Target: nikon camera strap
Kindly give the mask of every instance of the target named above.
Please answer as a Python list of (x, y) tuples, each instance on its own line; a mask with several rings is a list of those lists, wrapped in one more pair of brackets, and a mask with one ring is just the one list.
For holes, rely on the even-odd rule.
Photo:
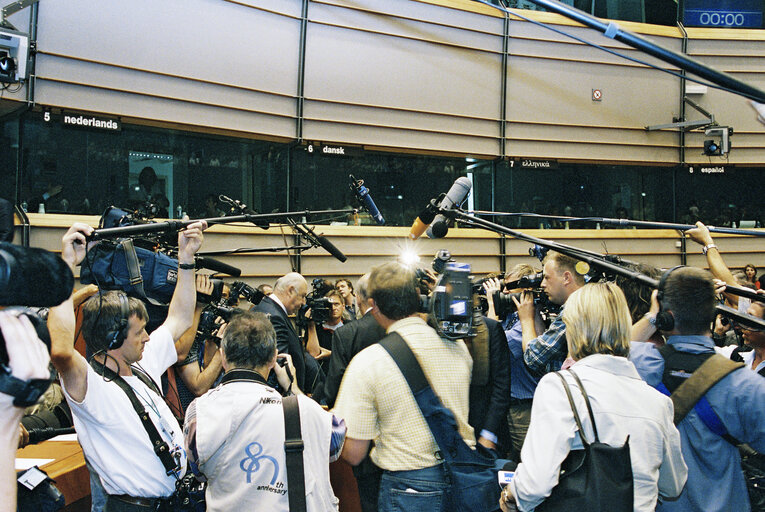
[[(178, 468), (176, 463), (171, 454), (168, 444), (163, 440), (143, 405), (137, 397), (131, 386), (118, 374), (109, 368), (99, 362), (93, 360), (91, 364), (96, 372), (118, 385), (127, 396), (130, 401), (150, 439), (154, 451), (160, 460), (164, 467), (167, 475), (171, 475), (175, 474)], [(157, 386), (147, 386), (153, 389)], [(146, 381), (139, 377), (142, 382)]]
[(297, 396), (291, 395), (282, 399), (285, 424), (285, 444), (289, 506), (290, 512), (306, 512), (306, 507), (304, 465), (303, 459), (304, 445), (302, 438), (299, 409)]

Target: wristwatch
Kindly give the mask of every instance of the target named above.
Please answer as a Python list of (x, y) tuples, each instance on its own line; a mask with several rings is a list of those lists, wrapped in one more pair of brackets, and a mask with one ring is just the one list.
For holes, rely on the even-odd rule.
[(703, 254), (706, 255), (709, 249), (713, 248), (717, 248), (716, 244), (712, 243), (705, 245), (702, 249)]

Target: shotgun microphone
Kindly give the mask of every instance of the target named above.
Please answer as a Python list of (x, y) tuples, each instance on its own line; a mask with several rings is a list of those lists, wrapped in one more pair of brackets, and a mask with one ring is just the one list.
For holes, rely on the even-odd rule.
[(353, 175), (349, 175), (350, 183), (350, 188), (366, 209), (379, 225), (384, 225), (385, 221), (382, 215), (376, 206), (367, 188), (363, 185), (364, 181), (362, 180), (356, 180)]
[[(440, 208), (448, 209), (463, 202), (469, 193), (472, 187), (472, 183), (468, 177), (459, 177), (453, 184), (440, 203)], [(429, 238), (442, 238), (448, 233), (449, 221), (443, 214), (438, 214), (429, 228), (426, 233)]]

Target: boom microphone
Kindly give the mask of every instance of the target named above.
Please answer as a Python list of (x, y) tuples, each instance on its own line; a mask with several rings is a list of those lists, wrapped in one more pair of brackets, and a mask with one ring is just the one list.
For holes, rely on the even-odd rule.
[(197, 270), (202, 268), (212, 270), (216, 272), (226, 274), (235, 277), (239, 277), (241, 274), (241, 269), (212, 258), (206, 257), (195, 257), (195, 263)]
[(16, 305), (38, 307), (51, 307), (56, 306), (64, 301), (71, 295), (74, 288), (74, 277), (67, 264), (54, 253), (40, 248), (28, 248), (5, 242), (0, 242), (0, 306), (11, 306)]
[(28, 430), (29, 436), (29, 445), (37, 444), (60, 435), (67, 435), (77, 433), (73, 427), (65, 428), (53, 428), (47, 427), (45, 428)]
[(419, 238), (428, 228), (433, 221), (436, 215), (434, 205), (435, 200), (434, 198), (418, 216), (415, 220), (410, 230), (409, 238), (415, 240)]
[(366, 209), (379, 225), (384, 225), (385, 221), (372, 199), (368, 189), (363, 185), (364, 181), (362, 180), (356, 180), (353, 175), (349, 175), (349, 179), (351, 180), (350, 187), (353, 192), (362, 203)]
[[(439, 205), (442, 208), (448, 209), (463, 202), (472, 188), (472, 181), (466, 177), (459, 177), (453, 184)], [(448, 219), (442, 214), (438, 214), (426, 233), (429, 238), (442, 238), (448, 233)]]
[(345, 255), (325, 237), (321, 235), (315, 235), (316, 239), (320, 246), (341, 262), (345, 262), (347, 260), (347, 256)]

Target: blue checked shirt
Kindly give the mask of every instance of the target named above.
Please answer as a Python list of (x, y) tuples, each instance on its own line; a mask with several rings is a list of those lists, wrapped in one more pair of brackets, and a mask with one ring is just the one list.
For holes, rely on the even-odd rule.
[(562, 318), (562, 309), (558, 316), (550, 325), (547, 331), (530, 341), (523, 355), (524, 361), (528, 369), (534, 374), (541, 376), (547, 373), (560, 370), (568, 352), (567, 341), (565, 335), (566, 328)]

